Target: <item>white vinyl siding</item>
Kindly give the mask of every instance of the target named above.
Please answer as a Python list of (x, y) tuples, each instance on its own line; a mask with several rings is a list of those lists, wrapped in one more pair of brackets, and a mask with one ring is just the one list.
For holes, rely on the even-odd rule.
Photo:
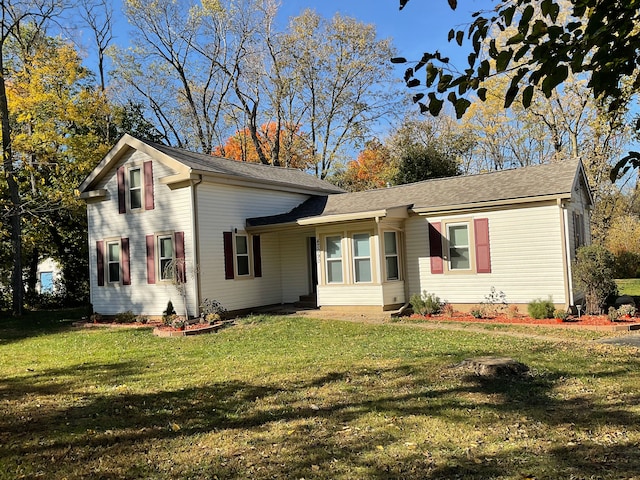
[[(143, 162), (152, 159), (144, 153), (132, 150), (122, 158), (96, 187), (107, 189), (109, 195), (102, 201), (89, 200), (87, 203), (90, 256), (89, 260), (90, 274), (91, 301), (95, 311), (107, 315), (123, 312), (129, 310), (150, 315), (161, 315), (167, 304), (168, 300), (172, 300), (179, 314), (183, 314), (184, 310), (182, 296), (171, 282), (159, 282), (151, 285), (147, 283), (146, 246), (146, 236), (158, 232), (184, 232), (187, 282), (187, 304), (190, 315), (195, 315), (197, 311), (196, 290), (193, 260), (193, 234), (191, 204), (191, 191), (189, 187), (172, 190), (167, 186), (161, 183), (160, 178), (177, 173), (157, 160), (153, 162), (155, 208), (151, 210), (144, 210), (131, 214), (119, 214), (117, 188), (116, 169), (124, 165), (126, 169), (137, 166), (142, 170)], [(129, 237), (131, 286), (112, 285), (119, 293), (114, 294), (114, 290), (97, 287), (95, 240), (108, 239), (114, 237)], [(160, 270), (156, 268), (156, 278), (160, 280)], [(107, 266), (105, 261), (105, 280), (107, 280)], [(159, 254), (156, 242), (156, 259)]]
[(414, 216), (407, 220), (405, 232), (406, 242), (408, 294), (428, 291), (451, 303), (462, 303), (475, 304), (481, 302), (493, 287), (505, 292), (508, 303), (527, 303), (536, 298), (552, 297), (555, 303), (565, 303), (563, 251), (559, 206), (555, 202), (536, 206), (498, 210), (475, 214), (476, 217), (488, 218), (489, 225), (492, 273), (487, 274), (452, 275), (430, 274), (429, 239), (427, 221), (451, 223), (472, 217), (468, 212), (461, 216), (431, 217)]
[[(292, 301), (298, 300), (299, 295), (308, 293), (305, 276), (307, 259), (303, 236), (296, 231), (290, 232), (260, 234), (262, 266), (262, 277), (233, 280), (225, 280), (223, 231), (244, 230), (247, 218), (286, 213), (309, 197), (302, 194), (223, 184), (204, 182), (197, 187), (198, 222), (200, 230), (200, 258), (199, 267), (201, 282), (201, 298), (217, 299), (227, 310), (236, 310), (282, 303), (284, 298), (292, 298), (292, 292), (284, 292), (283, 283), (290, 284), (294, 281), (287, 276), (287, 270), (290, 266), (294, 271), (294, 279), (303, 279), (303, 284), (297, 284), (293, 292), (299, 293)], [(290, 244), (295, 244), (295, 248), (290, 252), (279, 245), (282, 237)]]

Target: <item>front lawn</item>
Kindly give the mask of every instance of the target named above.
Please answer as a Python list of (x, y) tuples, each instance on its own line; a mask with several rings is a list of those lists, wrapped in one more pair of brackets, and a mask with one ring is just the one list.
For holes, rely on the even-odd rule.
[(620, 279), (616, 281), (618, 287), (620, 295), (625, 295), (636, 296), (640, 297), (640, 279)]
[[(33, 478), (175, 479), (292, 478), (321, 479), (530, 478), (633, 478), (640, 470), (640, 394), (640, 357), (637, 349), (609, 346), (569, 337), (564, 340), (531, 338), (508, 335), (508, 327), (487, 333), (425, 328), (412, 324), (372, 325), (291, 317), (253, 317), (239, 325), (214, 334), (169, 339), (154, 337), (149, 330), (75, 329), (60, 321), (21, 332), (14, 322), (0, 322), (0, 452), (0, 479)], [(488, 355), (509, 356), (530, 366), (533, 374), (523, 379), (495, 380), (478, 377), (457, 366), (463, 359)]]

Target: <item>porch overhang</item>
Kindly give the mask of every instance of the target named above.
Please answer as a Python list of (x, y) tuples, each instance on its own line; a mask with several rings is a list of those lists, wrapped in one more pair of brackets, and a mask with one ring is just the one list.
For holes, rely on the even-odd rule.
[(321, 225), (333, 223), (340, 223), (373, 219), (377, 220), (384, 218), (395, 218), (397, 219), (408, 218), (408, 209), (412, 206), (408, 205), (393, 207), (383, 209), (360, 212), (344, 213), (324, 215), (299, 219), (296, 224), (303, 226)]

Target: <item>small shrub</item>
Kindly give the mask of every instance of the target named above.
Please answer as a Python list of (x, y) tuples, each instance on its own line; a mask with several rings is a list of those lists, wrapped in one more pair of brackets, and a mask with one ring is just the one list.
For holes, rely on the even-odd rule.
[(180, 329), (185, 327), (187, 323), (186, 321), (176, 315), (173, 315), (174, 318), (171, 321), (170, 325), (174, 328)]
[(507, 314), (508, 318), (512, 319), (517, 318), (519, 314), (519, 310), (517, 305), (508, 305)]
[(421, 294), (413, 294), (410, 298), (410, 302), (412, 306), (414, 313), (421, 315), (430, 315), (439, 313), (441, 309), (441, 303), (439, 298), (434, 294), (424, 292)]
[(484, 316), (483, 309), (481, 308), (475, 308), (471, 310), (470, 313), (474, 318), (478, 319), (482, 319)]
[(90, 315), (90, 321), (93, 323), (99, 323), (103, 321), (103, 316), (99, 313), (96, 312)]
[(135, 319), (136, 323), (143, 324), (147, 324), (148, 322), (148, 317), (145, 315), (137, 315)]
[(212, 323), (221, 319), (223, 315), (227, 312), (220, 302), (216, 300), (205, 299), (200, 306), (201, 314), (201, 322), (207, 322)]
[(545, 300), (539, 299), (535, 299), (528, 304), (528, 312), (531, 317), (535, 319), (553, 318), (555, 308), (553, 303), (551, 299)]
[(636, 307), (633, 305), (627, 304), (623, 304), (617, 310), (620, 317), (628, 316), (633, 317), (636, 315)]
[(162, 315), (163, 324), (167, 325), (171, 325), (172, 321), (175, 320), (176, 314), (173, 304), (171, 300), (169, 300), (166, 308), (164, 312), (163, 310), (163, 317)]
[(609, 307), (608, 312), (608, 317), (611, 322), (614, 322), (618, 320), (619, 319), (619, 315), (618, 310), (615, 309), (615, 307)]
[(554, 318), (556, 318), (564, 321), (565, 320), (567, 319), (568, 315), (568, 314), (566, 310), (565, 310), (558, 309), (554, 310)]
[(481, 303), (483, 310), (484, 316), (495, 316), (505, 310), (507, 306), (506, 295), (503, 291), (496, 291), (496, 287), (491, 287), (490, 293), (485, 296), (485, 300)]
[(448, 303), (445, 303), (442, 308), (442, 314), (448, 317), (453, 317), (455, 312), (455, 311), (452, 305)]
[(131, 310), (128, 310), (128, 311), (115, 314), (114, 321), (116, 323), (134, 323), (136, 320), (136, 316)]

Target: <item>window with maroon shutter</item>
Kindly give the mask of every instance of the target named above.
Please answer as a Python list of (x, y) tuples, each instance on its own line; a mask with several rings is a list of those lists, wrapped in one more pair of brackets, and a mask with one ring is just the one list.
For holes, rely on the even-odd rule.
[(156, 284), (156, 273), (155, 250), (155, 235), (146, 235), (146, 255), (147, 277), (147, 284)]
[(145, 210), (150, 210), (154, 209), (154, 194), (153, 171), (153, 165), (152, 161), (144, 162), (143, 168), (144, 182), (144, 198)]
[(429, 235), (430, 265), (432, 274), (442, 274), (444, 271), (444, 264), (442, 254), (443, 250), (441, 230), (441, 225), (440, 221), (435, 223), (428, 223)]
[(175, 240), (175, 255), (177, 274), (177, 278), (180, 283), (185, 283), (187, 279), (186, 274), (185, 248), (184, 237), (184, 232), (175, 232), (174, 236)]
[(125, 168), (126, 167), (122, 166), (117, 169), (116, 175), (117, 179), (118, 201), (118, 205), (119, 213), (122, 214), (126, 213), (126, 193), (125, 172)]
[(490, 241), (489, 238), (489, 227), (487, 218), (474, 219), (475, 248), (476, 254), (476, 269), (477, 273), (491, 273)]
[(130, 261), (129, 238), (121, 238), (121, 261), (122, 281), (122, 285), (131, 285), (130, 266)]
[(105, 252), (104, 251), (104, 241), (97, 241), (96, 244), (97, 266), (97, 282), (98, 286), (104, 286), (105, 284), (104, 256)]
[(234, 264), (233, 241), (233, 232), (223, 232), (224, 259), (225, 279), (234, 279)]
[(261, 257), (261, 253), (260, 236), (255, 234), (252, 238), (253, 246), (253, 251), (254, 273), (254, 277), (262, 277)]

